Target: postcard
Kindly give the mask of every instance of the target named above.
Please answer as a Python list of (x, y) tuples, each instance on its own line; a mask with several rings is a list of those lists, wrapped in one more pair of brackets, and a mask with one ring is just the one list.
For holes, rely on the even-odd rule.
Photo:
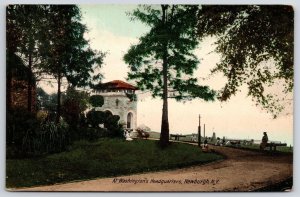
[(139, 192), (256, 192), (293, 191), (293, 108), (294, 66), (294, 8), (289, 5), (240, 5), (154, 4), (141, 5), (129, 4), (31, 5), (13, 4), (6, 7), (6, 163), (6, 191), (56, 191)]

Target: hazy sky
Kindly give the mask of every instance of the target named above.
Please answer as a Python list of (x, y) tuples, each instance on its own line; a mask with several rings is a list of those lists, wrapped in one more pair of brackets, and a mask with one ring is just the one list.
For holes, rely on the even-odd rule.
[[(206, 124), (206, 134), (211, 137), (213, 130), (219, 137), (261, 139), (263, 131), (267, 131), (270, 140), (278, 140), (289, 144), (293, 144), (293, 115), (281, 116), (274, 120), (271, 115), (257, 108), (247, 95), (245, 86), (240, 93), (239, 93), (228, 102), (224, 103), (218, 101), (212, 102), (205, 102), (199, 99), (183, 103), (169, 100), (169, 121), (171, 133), (196, 133), (198, 124), (198, 115), (201, 114), (201, 122)], [(139, 36), (147, 32), (149, 28), (137, 21), (132, 21), (125, 13), (132, 10), (136, 7), (133, 5), (81, 5), (83, 17), (83, 21), (89, 29), (89, 33), (85, 36), (91, 40), (91, 47), (95, 49), (109, 52), (105, 59), (105, 64), (101, 70), (105, 78), (102, 82), (118, 79), (126, 81), (128, 69), (127, 65), (122, 60), (123, 56), (132, 44), (137, 44)], [(210, 70), (220, 59), (219, 55), (211, 52), (214, 48), (213, 44), (214, 38), (206, 38), (195, 52), (200, 59), (202, 59), (195, 74), (201, 84), (206, 84), (217, 90), (223, 86), (225, 81), (221, 74), (207, 79)], [(162, 104), (162, 100), (152, 98), (143, 93), (138, 93), (138, 125), (143, 124), (147, 125), (154, 131), (160, 131)], [(292, 115), (292, 105), (289, 109)]]

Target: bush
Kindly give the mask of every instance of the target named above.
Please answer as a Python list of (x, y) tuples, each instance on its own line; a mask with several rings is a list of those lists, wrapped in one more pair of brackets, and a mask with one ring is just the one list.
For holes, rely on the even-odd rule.
[(69, 128), (68, 124), (62, 120), (57, 124), (54, 122), (48, 122), (41, 124), (39, 132), (37, 135), (38, 138), (33, 141), (37, 144), (35, 151), (40, 154), (45, 153), (61, 152), (65, 150), (66, 150), (66, 148), (70, 143), (70, 138), (68, 130)]
[(124, 133), (123, 126), (117, 122), (121, 119), (120, 118), (118, 115), (110, 115), (110, 117), (109, 115), (104, 123), (104, 127), (108, 129), (109, 130), (112, 137), (123, 137)]
[(37, 120), (41, 122), (47, 121), (46, 120), (48, 116), (48, 112), (47, 111), (39, 110), (36, 115)]
[(12, 110), (8, 111), (7, 118), (7, 158), (16, 157), (21, 157), (36, 156), (44, 154), (64, 151), (70, 143), (68, 132), (68, 124), (62, 120), (59, 124), (49, 121), (44, 121), (42, 122), (38, 121), (34, 114), (27, 111), (17, 109), (19, 110)]
[(6, 139), (7, 145), (17, 145), (17, 146), (22, 144), (23, 138), (26, 133), (34, 132), (35, 131), (33, 130), (39, 126), (39, 122), (36, 118), (34, 113), (28, 112), (27, 110), (23, 109), (15, 109), (11, 110), (7, 110), (7, 115), (6, 130), (7, 134)]
[(88, 112), (86, 116), (87, 116), (87, 123), (91, 125), (92, 125), (93, 128), (98, 128), (99, 126), (99, 124), (104, 124), (104, 123), (106, 120), (107, 116), (105, 112), (92, 110)]
[(36, 156), (44, 154), (60, 152), (65, 151), (68, 144), (69, 146), (70, 142), (68, 134), (68, 125), (64, 122), (63, 121), (58, 124), (54, 122), (49, 122), (41, 123), (40, 126), (33, 130), (30, 130), (24, 135), (22, 143), (22, 154), (24, 154), (28, 156)]
[(89, 99), (90, 104), (94, 107), (101, 107), (104, 103), (104, 98), (102, 96), (98, 95), (92, 95)]
[(124, 133), (122, 125), (121, 126), (118, 122), (120, 119), (120, 117), (116, 115), (113, 115), (111, 112), (107, 111), (98, 111), (92, 110), (87, 113), (87, 122), (94, 128), (99, 128), (99, 125), (102, 124), (104, 125), (104, 128), (108, 130), (110, 136), (113, 137), (123, 137), (123, 133)]
[(66, 99), (63, 104), (62, 109), (62, 115), (63, 117), (70, 126), (72, 128), (76, 128), (78, 125), (80, 117), (81, 110), (79, 104), (80, 104), (79, 101), (78, 101), (74, 99)]

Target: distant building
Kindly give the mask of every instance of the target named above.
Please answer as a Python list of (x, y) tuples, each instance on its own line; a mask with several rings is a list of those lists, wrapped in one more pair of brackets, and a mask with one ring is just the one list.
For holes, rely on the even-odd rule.
[(7, 68), (6, 91), (6, 95), (7, 109), (28, 109), (28, 102), (29, 104), (28, 97), (28, 78), (31, 76), (31, 111), (36, 111), (37, 98), (36, 87), (36, 83), (35, 79), (33, 75), (29, 70), (18, 57), (14, 56), (15, 60), (15, 61), (10, 60), (7, 64)]
[[(13, 108), (20, 108), (27, 109), (28, 103), (28, 85), (27, 81), (23, 80), (18, 80), (20, 79), (13, 78), (11, 81), (11, 92), (9, 97), (10, 101), (12, 109)], [(31, 111), (35, 111), (36, 109), (36, 86), (34, 83), (31, 88), (32, 88), (31, 93), (32, 91), (31, 106)]]
[(103, 111), (110, 111), (114, 115), (120, 116), (120, 120), (119, 123), (123, 124), (125, 128), (130, 131), (134, 131), (137, 126), (137, 100), (135, 92), (138, 88), (130, 84), (120, 80), (114, 80), (109, 82), (97, 85), (94, 89), (93, 94), (96, 95), (101, 95), (104, 99), (104, 103), (102, 107), (97, 107), (96, 110)]

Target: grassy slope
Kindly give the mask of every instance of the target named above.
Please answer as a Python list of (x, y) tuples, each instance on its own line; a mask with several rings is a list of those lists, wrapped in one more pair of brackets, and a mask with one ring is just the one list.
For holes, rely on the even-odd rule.
[(135, 140), (130, 142), (119, 139), (103, 139), (93, 143), (83, 141), (77, 142), (71, 147), (70, 151), (51, 155), (42, 158), (6, 160), (7, 167), (6, 182), (7, 188), (18, 187), (25, 187), (39, 185), (44, 185), (62, 182), (91, 179), (99, 177), (107, 177), (143, 172), (177, 168), (197, 164), (205, 163), (217, 160), (222, 159), (222, 156), (210, 153), (203, 153), (197, 147), (189, 145), (173, 143), (166, 149), (162, 150), (158, 148), (155, 141), (145, 140)]

